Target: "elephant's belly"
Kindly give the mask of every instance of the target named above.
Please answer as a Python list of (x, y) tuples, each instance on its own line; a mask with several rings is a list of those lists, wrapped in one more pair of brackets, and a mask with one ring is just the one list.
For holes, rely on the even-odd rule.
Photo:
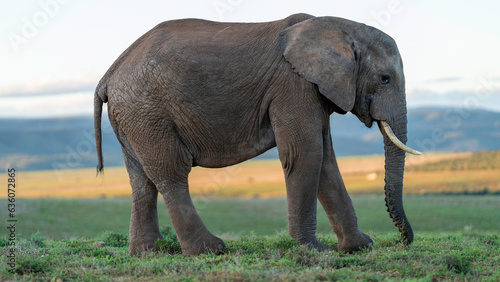
[(210, 150), (198, 148), (193, 154), (193, 166), (198, 166), (210, 168), (217, 168), (229, 166), (240, 163), (259, 155), (276, 146), (276, 144), (273, 133), (256, 140), (251, 139), (235, 144), (229, 144), (224, 142), (223, 144), (215, 144)]

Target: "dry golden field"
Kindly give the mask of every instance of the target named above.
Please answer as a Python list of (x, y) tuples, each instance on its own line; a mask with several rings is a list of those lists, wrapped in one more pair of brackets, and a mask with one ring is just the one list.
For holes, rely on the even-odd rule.
[[(490, 152), (495, 156), (482, 169), (468, 168), (455, 169), (450, 164), (461, 164), (483, 158), (481, 153), (451, 153), (427, 154), (423, 156), (409, 156), (406, 161), (407, 169), (405, 176), (405, 193), (412, 194), (435, 193), (458, 193), (467, 192), (476, 193), (481, 191), (500, 192), (500, 152)], [(235, 166), (219, 169), (193, 168), (189, 179), (192, 196), (213, 197), (230, 197), (253, 198), (282, 197), (286, 194), (282, 169), (279, 160), (252, 160)], [(17, 172), (17, 197), (28, 198), (50, 197), (55, 198), (89, 198), (130, 196), (131, 192), (126, 171), (124, 167), (107, 167), (103, 177), (96, 177), (96, 169), (87, 169), (60, 171)], [(340, 158), (339, 165), (348, 191), (352, 194), (378, 194), (383, 193), (384, 178), (384, 156), (365, 156)], [(1, 175), (0, 182), (5, 183), (7, 175)]]

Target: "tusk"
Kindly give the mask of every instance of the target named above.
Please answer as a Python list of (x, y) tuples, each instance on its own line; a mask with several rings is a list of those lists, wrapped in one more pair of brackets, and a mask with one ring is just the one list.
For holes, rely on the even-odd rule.
[(418, 155), (422, 155), (422, 152), (417, 151), (413, 149), (412, 149), (404, 144), (396, 137), (388, 123), (384, 121), (379, 121), (378, 125), (380, 129), (384, 131), (388, 137), (396, 146), (405, 151), (411, 154)]

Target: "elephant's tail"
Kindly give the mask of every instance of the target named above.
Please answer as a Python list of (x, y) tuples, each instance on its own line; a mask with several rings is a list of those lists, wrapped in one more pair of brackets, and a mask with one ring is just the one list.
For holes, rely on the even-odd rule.
[(102, 115), (102, 111), (103, 103), (107, 101), (107, 87), (100, 84), (97, 87), (95, 92), (94, 99), (94, 127), (96, 146), (97, 156), (98, 160), (97, 171), (97, 175), (103, 172), (103, 166), (102, 143), (101, 120)]

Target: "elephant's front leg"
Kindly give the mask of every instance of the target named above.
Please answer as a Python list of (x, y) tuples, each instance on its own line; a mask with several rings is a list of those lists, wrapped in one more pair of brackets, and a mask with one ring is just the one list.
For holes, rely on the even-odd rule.
[(302, 244), (307, 245), (320, 251), (327, 249), (323, 244), (318, 241), (315, 235), (317, 223), (316, 219), (317, 207), (317, 195), (323, 155), (321, 119), (305, 120), (302, 115), (301, 120), (291, 118), (275, 119), (273, 126), (275, 133), (279, 156), (284, 171), (287, 193), (287, 200), (289, 231), (290, 236)]
[(364, 234), (358, 229), (357, 220), (352, 202), (347, 192), (336, 161), (329, 130), (323, 137), (324, 156), (319, 186), (318, 197), (328, 216), (331, 225), (338, 238), (338, 251), (353, 252), (372, 245), (373, 241), (370, 237)]
[(283, 163), (287, 193), (287, 199), (289, 231), (290, 236), (302, 244), (307, 245), (320, 251), (326, 250), (326, 247), (318, 241), (315, 235), (317, 226), (317, 195), (321, 165), (321, 154), (314, 151), (301, 148), (301, 152), (296, 152), (292, 153), (293, 148), (287, 148), (288, 153), (287, 156), (280, 157)]

